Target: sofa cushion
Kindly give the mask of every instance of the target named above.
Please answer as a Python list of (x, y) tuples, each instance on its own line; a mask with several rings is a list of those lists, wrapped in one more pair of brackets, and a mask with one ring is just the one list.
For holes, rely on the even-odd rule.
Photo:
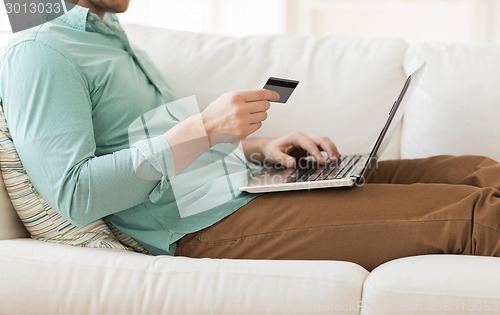
[(481, 45), (419, 44), (410, 47), (405, 62), (405, 69), (411, 71), (422, 59), (427, 61), (426, 71), (410, 102), (408, 110), (405, 116), (402, 133), (401, 152), (401, 158), (414, 158), (445, 154), (460, 155), (467, 154), (484, 155), (500, 160), (500, 147), (497, 143), (500, 136), (500, 91), (499, 87), (500, 79), (500, 45)]
[[(221, 94), (234, 90), (262, 88), (269, 77), (273, 76), (299, 80), (299, 85), (286, 104), (273, 104), (269, 112), (269, 116), (255, 136), (280, 136), (298, 130), (332, 137), (342, 154), (370, 152), (386, 120), (390, 109), (404, 84), (405, 76), (401, 66), (408, 46), (404, 41), (387, 39), (367, 39), (320, 38), (290, 35), (272, 35), (235, 38), (210, 34), (201, 34), (168, 30), (151, 27), (127, 25), (126, 29), (132, 42), (148, 53), (179, 98), (195, 95), (201, 107), (206, 106)], [(395, 158), (399, 156), (399, 132), (394, 135), (392, 144), (388, 147), (386, 157)]]
[(72, 224), (53, 211), (51, 207), (35, 189), (32, 185), (22, 165), (11, 138), (2, 110), (0, 110), (0, 170), (3, 177), (6, 189), (13, 206), (22, 222), (30, 234), (32, 238), (39, 240), (76, 246), (119, 249), (124, 250), (132, 250), (120, 242), (113, 234), (103, 220), (98, 220), (86, 226), (78, 227)]
[(217, 259), (196, 259), (181, 257), (140, 255), (135, 253), (119, 251), (107, 251), (38, 242), (28, 239), (0, 241), (0, 280), (0, 301), (10, 301), (10, 303), (0, 303), (0, 314), (38, 315), (43, 314), (191, 314), (243, 315), (314, 314), (359, 314), (357, 306), (361, 296), (362, 286), (368, 272), (357, 264), (335, 261), (245, 260)]
[(500, 258), (457, 255), (427, 255), (404, 258), (392, 261), (380, 266), (372, 271), (364, 283), (362, 315), (384, 315), (451, 314), (498, 314), (500, 310)]

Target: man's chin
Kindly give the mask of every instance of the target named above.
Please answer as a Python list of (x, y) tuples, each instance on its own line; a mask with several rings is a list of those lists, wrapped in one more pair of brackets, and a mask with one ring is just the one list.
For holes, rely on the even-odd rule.
[(125, 4), (120, 7), (111, 8), (113, 9), (111, 10), (110, 11), (110, 12), (115, 13), (123, 13), (127, 11), (129, 7), (129, 3), (127, 3)]
[(105, 12), (116, 13), (123, 13), (127, 11), (129, 7), (129, 1), (125, 0), (120, 1), (98, 0), (64, 0), (70, 3), (92, 8), (92, 6), (105, 11)]
[(126, 12), (128, 8), (124, 9), (120, 9), (108, 10), (107, 12), (115, 14), (118, 14)]

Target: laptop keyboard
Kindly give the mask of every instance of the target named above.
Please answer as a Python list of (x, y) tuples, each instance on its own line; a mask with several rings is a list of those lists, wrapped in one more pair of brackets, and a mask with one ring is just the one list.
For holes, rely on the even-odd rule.
[(285, 183), (304, 182), (308, 181), (329, 180), (337, 179), (342, 178), (351, 171), (361, 158), (361, 155), (351, 155), (349, 156), (342, 157), (340, 161), (317, 167), (303, 168), (299, 168), (290, 173), (283, 181)]

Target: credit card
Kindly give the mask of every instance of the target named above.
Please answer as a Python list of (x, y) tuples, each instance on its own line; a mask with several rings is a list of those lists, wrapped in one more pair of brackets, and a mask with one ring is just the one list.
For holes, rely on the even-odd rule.
[(280, 96), (278, 103), (286, 103), (295, 89), (299, 85), (299, 81), (292, 80), (273, 77), (270, 77), (266, 84), (265, 83), (264, 89), (271, 90), (277, 92)]

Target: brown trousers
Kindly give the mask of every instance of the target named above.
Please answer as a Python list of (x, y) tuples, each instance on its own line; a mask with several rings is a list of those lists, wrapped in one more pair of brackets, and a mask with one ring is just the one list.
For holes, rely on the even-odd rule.
[(426, 254), (459, 254), (493, 256), (500, 256), (500, 164), (490, 159), (477, 156), (439, 156), (426, 159), (387, 161), (379, 163), (378, 168), (372, 170), (364, 186), (351, 189), (324, 189), (305, 191), (270, 193), (258, 197), (225, 219), (201, 231), (187, 235), (179, 240), (176, 256), (245, 259), (279, 259), (338, 260), (355, 262), (370, 271), (384, 262), (403, 257)]

